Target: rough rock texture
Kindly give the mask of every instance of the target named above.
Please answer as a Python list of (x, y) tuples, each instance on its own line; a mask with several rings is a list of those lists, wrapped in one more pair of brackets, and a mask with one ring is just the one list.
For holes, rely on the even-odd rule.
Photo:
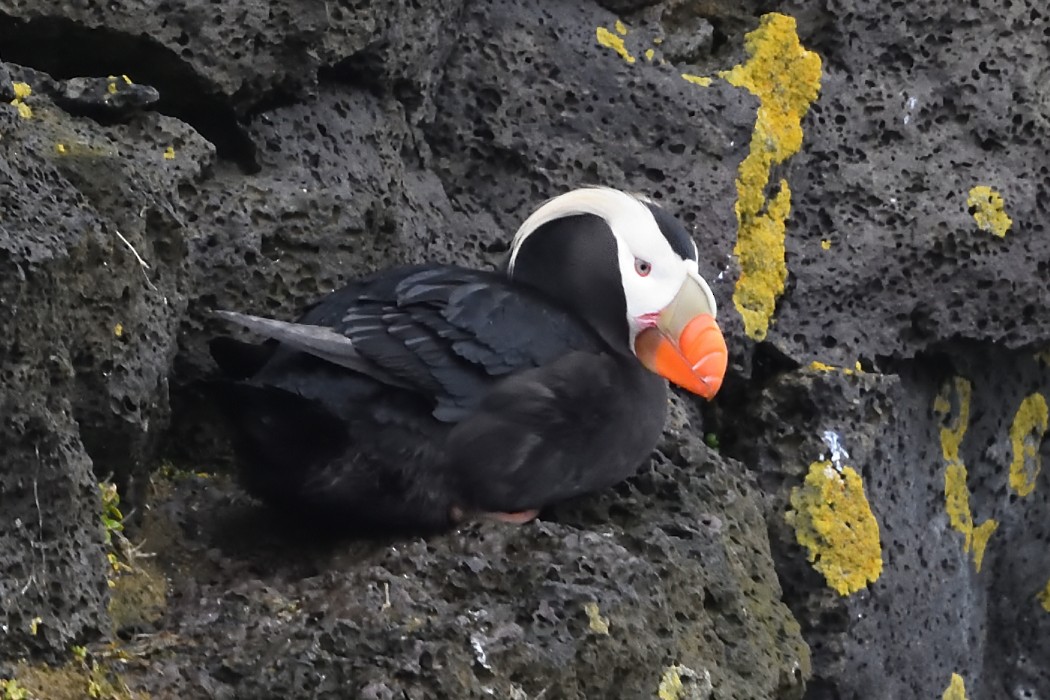
[[(867, 3), (491, 0), (415, 3), (184, 2), (0, 0), (0, 518), (0, 661), (51, 661), (85, 641), (104, 665), (122, 657), (127, 683), (159, 697), (581, 697), (854, 698), (939, 697), (956, 672), (972, 697), (1050, 698), (1048, 508), (1050, 486), (1038, 466), (1050, 456), (1033, 396), (1050, 397), (1050, 241), (1043, 229), (1048, 197), (1045, 41), (1050, 19), (1039, 1)], [(526, 528), (472, 527), (427, 541), (319, 542), (258, 510), (223, 478), (154, 473), (168, 459), (189, 470), (220, 468), (225, 449), (191, 383), (211, 370), (203, 341), (220, 328), (206, 313), (217, 306), (284, 317), (354, 275), (395, 262), (430, 259), (496, 266), (515, 227), (538, 201), (583, 182), (644, 190), (693, 226), (732, 350), (731, 377), (712, 408), (680, 407), (654, 462), (626, 486), (555, 510)], [(793, 190), (786, 239), (788, 280), (764, 343), (749, 340), (732, 300), (741, 273), (736, 244), (737, 169), (749, 151), (758, 99), (717, 76), (747, 58), (745, 35), (771, 10), (797, 17), (801, 43), (822, 57), (822, 93), (803, 120), (803, 151), (773, 169)], [(808, 561), (785, 517), (792, 491), (827, 450), (820, 436), (835, 431), (881, 528), (882, 576), (863, 591), (839, 597)], [(97, 481), (112, 475), (136, 512), (131, 537), (153, 551), (171, 586), (162, 617), (110, 604)], [(1003, 238), (981, 228), (969, 191), (979, 184), (1000, 192), (1012, 224)], [(595, 40), (598, 26), (622, 42), (626, 60)], [(120, 610), (118, 649), (102, 644), (112, 627), (106, 610)], [(969, 532), (989, 534), (979, 572)], [(946, 477), (962, 464), (967, 473), (946, 498)], [(703, 432), (718, 433), (721, 456), (698, 442)], [(681, 74), (715, 78), (708, 88), (683, 80)]]
[[(1008, 487), (1013, 452), (1009, 430), (1020, 402), (1035, 389), (1050, 391), (1050, 371), (1029, 355), (1006, 353), (986, 344), (959, 344), (951, 360), (925, 358), (901, 365), (897, 375), (810, 370), (783, 375), (749, 398), (739, 434), (725, 437), (741, 445), (739, 456), (758, 470), (758, 482), (773, 498), (771, 513), (787, 511), (785, 484), (801, 482), (809, 463), (831, 453), (820, 437), (826, 430), (837, 432), (850, 456), (843, 461), (862, 472), (868, 496), (881, 529), (884, 573), (868, 590), (844, 599), (823, 585), (822, 577), (811, 569), (784, 518), (769, 517), (772, 548), (785, 592), (811, 646), (815, 672), (807, 698), (861, 698), (938, 697), (953, 671), (963, 676), (974, 697), (1042, 697), (1046, 688), (1044, 639), (1050, 632), (1050, 617), (1035, 597), (1048, 584), (1046, 544), (1050, 531), (1043, 515), (1050, 504), (1048, 489), (1038, 487), (1022, 499)], [(961, 414), (957, 396), (948, 415), (938, 415), (934, 402), (956, 375), (974, 377), (970, 414), (960, 454), (969, 471), (970, 507), (975, 524), (992, 517), (1000, 523), (988, 543), (979, 573), (963, 547), (964, 535), (953, 528), (945, 504), (942, 426), (953, 426)]]
[(667, 668), (676, 665), (710, 677), (722, 698), (800, 697), (809, 659), (795, 622), (784, 610), (767, 546), (759, 498), (740, 468), (702, 446), (680, 406), (651, 469), (606, 496), (559, 507), (533, 527), (471, 526), (445, 537), (384, 542), (322, 542), (260, 511), (223, 478), (182, 475), (157, 481), (157, 502), (144, 523), (145, 546), (156, 549), (172, 584), (165, 635), (148, 635), (131, 646), (125, 680), (159, 695), (254, 698), (595, 697), (653, 697)]
[[(212, 148), (183, 123), (155, 114), (145, 115), (133, 126), (105, 126), (69, 118), (43, 96), (29, 96), (33, 117), (23, 119), (13, 105), (0, 106), (0, 133), (6, 156), (0, 160), (0, 294), (5, 312), (0, 316), (0, 354), (4, 519), (15, 527), (6, 529), (0, 596), (6, 617), (3, 644), (7, 649), (64, 648), (70, 641), (101, 628), (105, 583), (96, 481), (110, 474), (123, 485), (148, 460), (168, 418), (168, 370), (175, 348), (175, 329), (185, 307), (186, 248), (172, 197), (177, 182), (198, 175)], [(162, 156), (166, 144), (184, 145), (195, 158), (168, 166)], [(35, 73), (11, 67), (14, 81), (42, 82)], [(147, 270), (137, 256), (153, 261)]]
[[(785, 352), (850, 366), (858, 357), (910, 357), (943, 341), (959, 337), (992, 341), (1009, 348), (1045, 348), (1050, 337), (1050, 238), (1045, 233), (1050, 170), (1043, 145), (1050, 137), (1045, 108), (1049, 90), (1044, 63), (1029, 57), (1042, 53), (1050, 14), (1040, 2), (1016, 2), (1000, 13), (984, 2), (958, 8), (954, 3), (918, 2), (890, 10), (883, 4), (848, 3), (838, 11), (818, 15), (804, 2), (793, 6), (810, 27), (803, 41), (823, 55), (825, 69), (822, 96), (806, 125), (806, 147), (792, 164), (793, 186), (799, 194), (787, 243), (794, 285), (778, 310), (775, 341)], [(979, 229), (968, 210), (967, 194), (974, 185), (990, 185), (1004, 194), (1014, 227), (1001, 239)], [(820, 240), (829, 239), (832, 247), (824, 252)]]

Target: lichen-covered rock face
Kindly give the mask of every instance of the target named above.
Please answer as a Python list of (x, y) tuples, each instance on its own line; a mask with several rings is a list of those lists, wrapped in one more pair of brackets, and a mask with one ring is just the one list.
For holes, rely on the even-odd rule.
[[(1023, 498), (1010, 486), (1011, 466), (1018, 455), (1011, 438), (1018, 411), (1033, 387), (1050, 388), (1047, 367), (1027, 354), (1008, 354), (987, 345), (960, 345), (952, 363), (927, 359), (900, 365), (895, 376), (814, 367), (782, 376), (751, 397), (739, 433), (725, 438), (741, 446), (738, 456), (759, 471), (759, 484), (796, 483), (805, 476), (807, 460), (836, 458), (841, 469), (856, 468), (864, 475), (866, 496), (882, 535), (881, 576), (863, 591), (845, 598), (834, 592), (838, 579), (824, 578), (807, 564), (799, 545), (799, 532), (783, 517), (769, 517), (773, 552), (786, 594), (812, 648), (815, 673), (809, 689), (813, 697), (893, 698), (913, 695), (939, 697), (957, 672), (973, 696), (1040, 693), (1047, 683), (1041, 642), (1050, 632), (1050, 618), (1037, 595), (1047, 586), (1046, 524), (1042, 516), (1050, 504), (1050, 494), (1037, 488)], [(870, 551), (852, 529), (824, 545), (818, 554), (828, 559)], [(769, 488), (772, 514), (788, 512), (786, 488)], [(823, 513), (824, 527), (842, 526), (847, 514)], [(964, 470), (956, 493), (945, 484), (955, 466)], [(927, 648), (901, 653), (920, 638)], [(1022, 449), (1019, 456), (1033, 465), (1036, 458)], [(857, 561), (855, 571), (862, 571), (869, 562)]]
[[(806, 123), (806, 147), (792, 163), (792, 187), (798, 194), (787, 244), (794, 286), (777, 311), (775, 338), (781, 348), (804, 357), (814, 355), (831, 364), (851, 366), (857, 357), (910, 356), (955, 337), (986, 340), (1014, 348), (1046, 346), (1050, 331), (1050, 240), (1046, 231), (1046, 198), (1050, 177), (1044, 146), (1050, 135), (1043, 108), (1048, 89), (1042, 64), (1035, 60), (1050, 18), (1039, 2), (1019, 2), (1000, 13), (984, 2), (961, 7), (930, 1), (890, 9), (881, 4), (849, 3), (834, 14), (817, 15), (805, 2), (791, 4), (808, 24), (808, 45), (824, 57), (823, 94)], [(982, 228), (981, 211), (968, 201), (975, 186), (989, 187), (1000, 195), (1012, 225), (1004, 237)]]
[[(1041, 3), (836, 3), (687, 2), (683, 0), (253, 3), (0, 0), (0, 407), (0, 569), (0, 657), (30, 686), (49, 672), (33, 666), (89, 641), (92, 657), (69, 662), (118, 686), (182, 697), (480, 697), (841, 698), (1050, 696), (1050, 588), (1047, 404), (1050, 393), (1050, 239), (1043, 235), (1048, 183), (1045, 69), (1037, 54), (1050, 19)], [(713, 406), (675, 405), (663, 445), (637, 478), (606, 493), (554, 509), (523, 529), (475, 525), (438, 538), (365, 543), (320, 541), (250, 504), (220, 473), (226, 449), (192, 383), (212, 371), (204, 341), (222, 329), (206, 312), (221, 307), (286, 318), (350, 277), (395, 263), (438, 259), (487, 268), (500, 263), (514, 228), (541, 200), (587, 182), (645, 192), (693, 227), (731, 351), (730, 376)], [(96, 481), (112, 476), (131, 506), (127, 534), (157, 555), (152, 564), (112, 588)], [(96, 643), (114, 630), (127, 642), (122, 650)], [(121, 679), (107, 663), (130, 654)], [(121, 597), (133, 581), (148, 602)]]

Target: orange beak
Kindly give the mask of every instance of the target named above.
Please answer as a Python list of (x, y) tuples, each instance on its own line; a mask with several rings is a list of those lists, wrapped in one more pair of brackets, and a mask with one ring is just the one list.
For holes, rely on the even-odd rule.
[(706, 399), (711, 399), (720, 389), (728, 365), (728, 350), (723, 336), (715, 320), (714, 300), (707, 285), (698, 278), (689, 277), (684, 283), (674, 299), (657, 317), (656, 326), (640, 332), (635, 341), (635, 354), (647, 368), (681, 387)]

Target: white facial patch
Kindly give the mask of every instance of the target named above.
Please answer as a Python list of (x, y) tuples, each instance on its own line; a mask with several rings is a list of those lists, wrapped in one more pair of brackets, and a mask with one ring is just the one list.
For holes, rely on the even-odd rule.
[[(645, 327), (639, 319), (643, 316), (661, 311), (672, 301), (688, 276), (698, 280), (709, 296), (714, 310), (713, 296), (699, 275), (696, 260), (684, 260), (673, 249), (661, 231), (651, 211), (640, 198), (612, 188), (591, 187), (572, 191), (548, 201), (527, 218), (516, 233), (512, 242), (509, 270), (512, 274), (517, 254), (526, 238), (541, 226), (553, 220), (574, 215), (588, 214), (600, 217), (607, 223), (615, 237), (620, 275), (623, 287), (632, 347), (636, 336)], [(636, 271), (636, 258), (651, 264), (649, 274), (643, 277)]]

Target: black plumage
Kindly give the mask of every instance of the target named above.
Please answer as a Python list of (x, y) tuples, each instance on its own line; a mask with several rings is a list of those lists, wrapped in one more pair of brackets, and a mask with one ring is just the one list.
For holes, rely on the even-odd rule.
[(601, 215), (581, 214), (557, 217), (537, 228), (518, 252), (513, 276), (439, 264), (389, 269), (350, 284), (319, 301), (292, 324), (228, 312), (216, 313), (269, 339), (260, 345), (216, 337), (210, 349), (225, 378), (213, 382), (213, 396), (230, 420), (242, 481), (248, 491), (279, 508), (349, 526), (443, 528), (470, 514), (532, 511), (563, 499), (605, 488), (633, 474), (655, 446), (665, 420), (666, 380), (644, 367), (631, 349), (615, 236)]

